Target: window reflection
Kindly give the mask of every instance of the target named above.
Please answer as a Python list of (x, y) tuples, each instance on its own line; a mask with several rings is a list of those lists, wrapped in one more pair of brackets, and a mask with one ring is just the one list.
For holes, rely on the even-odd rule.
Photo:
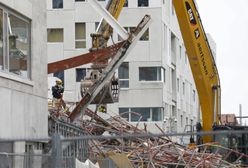
[(139, 81), (161, 81), (162, 77), (161, 79), (161, 67), (139, 67)]
[(53, 43), (62, 42), (64, 41), (63, 33), (63, 29), (61, 28), (57, 28), (55, 29), (47, 29), (47, 42)]
[(150, 108), (152, 107), (144, 107), (138, 108), (140, 107), (134, 108), (130, 108), (126, 107), (124, 108), (119, 108), (119, 115), (123, 118), (127, 119), (127, 121), (131, 122), (135, 122), (140, 121), (147, 122), (158, 121), (162, 121), (164, 115), (163, 114), (163, 110), (162, 112), (161, 107), (156, 107)]
[(85, 23), (75, 23), (75, 48), (86, 48), (86, 27)]
[(63, 0), (53, 0), (53, 9), (58, 9), (63, 8)]
[(20, 75), (24, 77), (28, 77), (28, 68), (29, 48), (29, 24), (21, 19), (13, 15), (9, 14), (9, 16), (7, 20), (8, 22), (8, 26), (9, 46), (9, 71), (15, 74)]

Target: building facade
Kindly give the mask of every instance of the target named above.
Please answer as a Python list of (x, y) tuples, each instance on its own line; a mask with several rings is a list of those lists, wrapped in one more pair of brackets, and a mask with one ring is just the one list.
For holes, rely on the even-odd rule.
[[(113, 114), (120, 114), (129, 121), (135, 124), (140, 120), (140, 125), (147, 124), (149, 130), (156, 133), (160, 133), (158, 128), (153, 124), (155, 123), (166, 132), (184, 132), (186, 125), (194, 125), (199, 119), (199, 106), (198, 97), (184, 46), (173, 6), (171, 0), (127, 0), (119, 18), (119, 23), (128, 31), (132, 31), (132, 28), (136, 26), (146, 13), (151, 15), (153, 21), (151, 25), (128, 56), (125, 61), (118, 70), (118, 74), (121, 89), (119, 103), (108, 105), (108, 113)], [(48, 61), (51, 62), (68, 58), (87, 52), (91, 45), (91, 40), (90, 33), (94, 33), (101, 18), (95, 10), (84, 0), (47, 0), (48, 52)], [(65, 100), (74, 102), (80, 100), (80, 81), (85, 75), (88, 67), (86, 65), (52, 75), (59, 77), (64, 80), (65, 88)], [(114, 43), (120, 41), (120, 37), (114, 32), (113, 39)], [(102, 0), (98, 2), (105, 6), (106, 1)]]
[[(0, 0), (0, 82), (0, 101), (1, 105), (0, 132), (0, 138), (28, 138), (47, 137), (48, 133), (47, 92), (47, 77), (46, 24), (46, 3), (38, 0)], [(13, 142), (8, 143), (0, 143), (0, 152), (19, 153), (25, 152), (25, 150), (29, 145), (38, 145), (24, 142)], [(4, 165), (4, 161), (0, 159), (0, 167)]]

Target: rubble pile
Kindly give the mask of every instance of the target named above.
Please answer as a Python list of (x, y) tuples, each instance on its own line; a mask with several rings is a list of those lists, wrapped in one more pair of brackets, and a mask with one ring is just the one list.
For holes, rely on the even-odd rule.
[[(186, 147), (174, 142), (168, 137), (154, 137), (148, 132), (145, 124), (143, 129), (138, 129), (138, 123), (135, 127), (129, 123), (124, 119), (119, 116), (112, 117), (107, 120), (105, 120), (87, 108), (85, 114), (91, 118), (90, 120), (80, 120), (82, 129), (90, 135), (109, 135), (117, 138), (103, 138), (89, 140), (90, 146), (89, 151), (90, 155), (90, 159), (98, 159), (108, 157), (109, 153), (124, 154), (127, 156), (133, 167), (171, 167), (169, 166), (176, 167), (239, 167), (240, 162), (238, 161), (244, 156), (237, 153), (237, 161), (230, 163), (224, 160), (234, 151), (227, 149), (223, 153), (224, 149), (217, 145), (206, 144), (201, 146), (201, 152), (199, 152), (198, 147), (192, 148)], [(218, 149), (214, 152), (208, 153), (209, 149), (214, 146)], [(157, 125), (155, 126), (163, 133), (165, 132)]]

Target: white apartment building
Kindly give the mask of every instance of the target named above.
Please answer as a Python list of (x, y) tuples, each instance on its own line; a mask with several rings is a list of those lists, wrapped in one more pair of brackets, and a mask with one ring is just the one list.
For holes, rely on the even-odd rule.
[[(0, 113), (0, 138), (27, 138), (48, 137), (47, 89), (47, 67), (46, 32), (46, 3), (39, 0), (0, 0), (0, 102), (1, 106)], [(17, 153), (27, 152), (29, 148), (37, 149), (40, 143), (18, 142), (9, 142), (4, 143), (0, 142), (0, 152)], [(6, 158), (0, 156), (0, 167), (5, 167), (6, 165), (10, 166)], [(21, 162), (19, 166), (16, 162), (15, 166), (11, 164), (11, 167), (21, 167)]]
[[(140, 122), (140, 125), (147, 124), (150, 131), (160, 133), (154, 124), (155, 122), (166, 132), (183, 132), (186, 125), (194, 125), (198, 120), (199, 105), (197, 93), (190, 68), (188, 60), (171, 0), (127, 0), (119, 18), (119, 23), (129, 31), (138, 24), (145, 14), (151, 15), (153, 21), (148, 30), (140, 40), (119, 69), (118, 73), (121, 87), (119, 103), (108, 105), (108, 113), (119, 113), (129, 121), (136, 124), (140, 117), (135, 113), (139, 113), (143, 117)], [(87, 52), (91, 45), (91, 40), (90, 33), (94, 32), (101, 18), (95, 10), (88, 4), (86, 0), (47, 0), (48, 54), (48, 61), (51, 62), (75, 56)], [(87, 70), (87, 66), (82, 66), (77, 68), (54, 74), (64, 80), (65, 86), (65, 99), (68, 101), (78, 101), (80, 98), (80, 81), (84, 76)], [(118, 42), (119, 38), (115, 32), (113, 38), (113, 42)], [(107, 2), (102, 0), (98, 2), (105, 6)]]

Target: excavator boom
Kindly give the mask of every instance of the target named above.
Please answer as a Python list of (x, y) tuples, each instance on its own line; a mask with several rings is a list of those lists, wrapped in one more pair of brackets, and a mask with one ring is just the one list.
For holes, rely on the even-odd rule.
[[(173, 0), (174, 7), (176, 12), (182, 36), (185, 46), (193, 76), (196, 86), (198, 92), (199, 98), (202, 114), (202, 131), (212, 131), (212, 127), (219, 124), (220, 106), (220, 82), (219, 77), (214, 58), (207, 40), (207, 38), (202, 25), (200, 17), (195, 4), (194, 0)], [(208, 136), (204, 136), (203, 141), (204, 143), (212, 141), (212, 137)]]

